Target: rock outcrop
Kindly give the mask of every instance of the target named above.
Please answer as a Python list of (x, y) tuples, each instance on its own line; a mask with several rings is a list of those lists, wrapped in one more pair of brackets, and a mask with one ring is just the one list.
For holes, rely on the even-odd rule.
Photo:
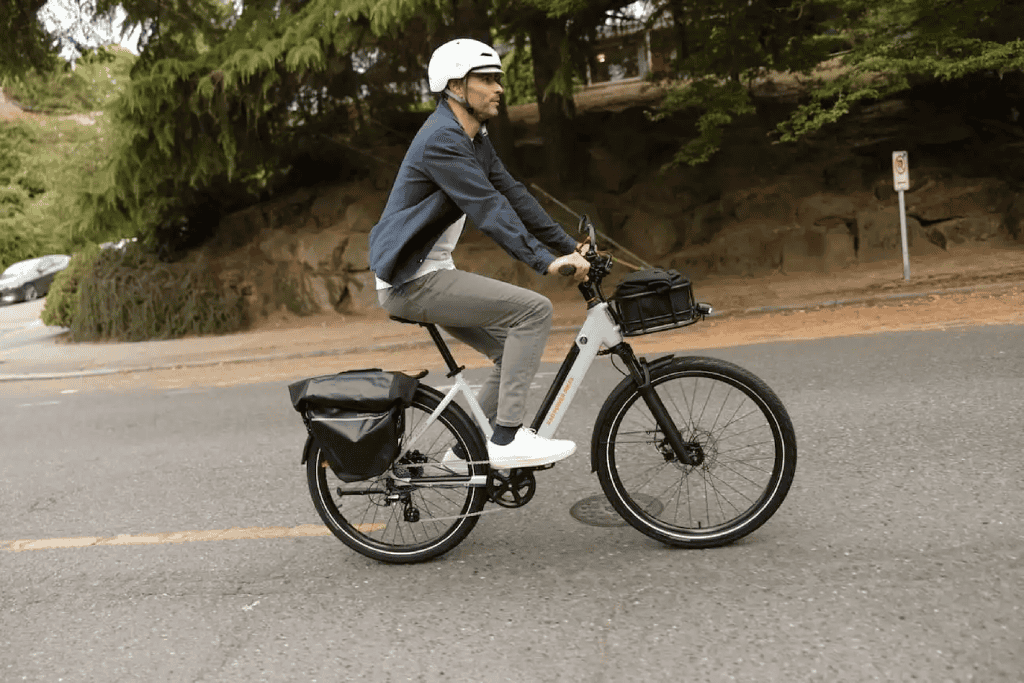
[[(837, 126), (799, 144), (772, 146), (764, 140), (774, 123), (765, 117), (755, 117), (732, 133), (719, 155), (703, 168), (659, 171), (678, 146), (680, 121), (637, 128), (642, 118), (635, 109), (602, 113), (595, 123), (581, 122), (585, 182), (559, 197), (577, 212), (589, 214), (599, 228), (649, 264), (678, 268), (697, 278), (710, 274), (755, 276), (771, 272), (816, 271), (826, 273), (855, 263), (901, 258), (900, 216), (890, 168), (891, 151), (910, 150), (912, 188), (905, 195), (910, 255), (950, 252), (978, 242), (1019, 242), (1024, 229), (1024, 164), (1016, 164), (1024, 136), (1019, 126), (951, 111), (938, 112), (906, 99), (867, 106)], [(373, 274), (367, 270), (367, 236), (383, 210), (389, 183), (377, 177), (358, 183), (305, 189), (225, 217), (210, 249), (224, 283), (244, 293), (252, 314), (265, 315), (281, 307), (298, 314), (329, 311), (359, 313), (377, 308)], [(567, 279), (540, 276), (512, 259), (470, 225), (454, 255), (460, 267), (547, 292), (573, 287)], [(538, 134), (530, 122), (518, 126), (517, 155), (530, 155)], [(545, 207), (571, 231), (577, 223), (561, 207)], [(615, 137), (629, 123), (632, 137), (627, 151)], [(522, 157), (519, 166), (528, 170), (537, 165)]]

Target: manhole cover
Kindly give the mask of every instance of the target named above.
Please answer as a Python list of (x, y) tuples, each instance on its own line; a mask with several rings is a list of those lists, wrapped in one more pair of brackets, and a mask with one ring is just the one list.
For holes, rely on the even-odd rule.
[[(605, 527), (626, 526), (627, 522), (620, 516), (604, 495), (596, 495), (581, 500), (574, 504), (570, 510), (570, 514), (580, 522), (597, 527)], [(648, 514), (657, 515), (663, 510), (663, 506), (656, 498), (639, 494), (634, 496), (634, 500), (642, 505)]]

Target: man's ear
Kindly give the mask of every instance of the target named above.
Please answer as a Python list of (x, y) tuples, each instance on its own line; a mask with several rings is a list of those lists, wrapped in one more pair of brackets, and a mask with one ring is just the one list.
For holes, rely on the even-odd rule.
[(465, 98), (466, 94), (465, 89), (465, 83), (463, 79), (453, 79), (448, 81), (448, 89), (450, 90), (460, 97)]

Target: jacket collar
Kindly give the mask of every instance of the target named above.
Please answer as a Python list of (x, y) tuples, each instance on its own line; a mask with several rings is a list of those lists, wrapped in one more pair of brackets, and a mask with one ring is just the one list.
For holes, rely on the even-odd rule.
[[(464, 133), (468, 135), (451, 108), (446, 98), (442, 97), (439, 102), (435, 110), (439, 115), (448, 119), (460, 130)], [(475, 141), (481, 141), (483, 138), (488, 137), (488, 133), (486, 123), (481, 123), (479, 132)]]

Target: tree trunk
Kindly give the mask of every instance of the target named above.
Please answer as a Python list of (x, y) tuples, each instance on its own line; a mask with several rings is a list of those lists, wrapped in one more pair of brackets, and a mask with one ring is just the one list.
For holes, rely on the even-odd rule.
[(562, 62), (561, 45), (564, 29), (561, 21), (544, 17), (540, 17), (533, 22), (529, 34), (532, 52), (534, 78), (540, 117), (540, 129), (544, 142), (547, 172), (558, 185), (567, 185), (578, 179), (578, 174), (574, 173), (576, 166), (576, 138), (573, 123), (575, 116), (575, 104), (571, 93), (568, 97), (550, 92), (545, 98), (544, 93)]
[(676, 43), (676, 51), (677, 53), (675, 63), (671, 65), (677, 76), (682, 76), (682, 66), (690, 55), (689, 43), (686, 23), (686, 19), (684, 3), (680, 0), (676, 0), (669, 3), (672, 20), (672, 25)]
[[(491, 34), (491, 21), (488, 15), (489, 0), (459, 0), (456, 9), (456, 37), (470, 37), (490, 45), (492, 41)], [(516, 176), (520, 175), (515, 153), (513, 131), (506, 104), (503, 98), (497, 117), (487, 122), (488, 133), (499, 156), (509, 171)]]

